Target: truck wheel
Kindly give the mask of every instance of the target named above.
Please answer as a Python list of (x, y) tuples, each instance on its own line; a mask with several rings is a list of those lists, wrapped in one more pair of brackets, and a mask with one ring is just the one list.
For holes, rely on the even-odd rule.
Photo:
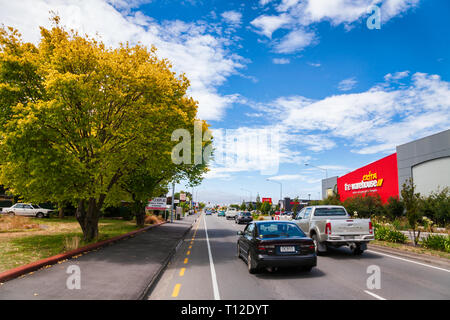
[(352, 251), (353, 255), (360, 255), (365, 251), (363, 250), (362, 250), (360, 246), (356, 246)]
[(313, 234), (312, 237), (311, 237), (314, 243), (315, 247), (315, 251), (317, 255), (321, 255), (322, 253), (323, 252), (319, 251), (319, 242), (317, 238), (317, 235), (315, 234)]

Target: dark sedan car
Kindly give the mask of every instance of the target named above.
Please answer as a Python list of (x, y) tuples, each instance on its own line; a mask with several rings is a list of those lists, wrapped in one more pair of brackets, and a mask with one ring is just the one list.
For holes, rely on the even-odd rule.
[(257, 273), (261, 268), (274, 267), (302, 267), (303, 270), (309, 271), (318, 263), (313, 240), (305, 235), (303, 231), (294, 223), (289, 221), (269, 221), (257, 221), (249, 223), (244, 231), (237, 232), (239, 236), (237, 247), (238, 257), (243, 259), (247, 262), (249, 273)]
[(250, 212), (241, 212), (237, 214), (235, 218), (235, 222), (238, 224), (244, 223), (248, 223), (253, 221), (253, 218)]

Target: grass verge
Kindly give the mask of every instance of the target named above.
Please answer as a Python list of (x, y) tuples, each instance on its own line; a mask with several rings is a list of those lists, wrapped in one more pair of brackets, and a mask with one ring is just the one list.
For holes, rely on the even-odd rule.
[(395, 243), (383, 241), (375, 240), (370, 242), (372, 244), (397, 249), (404, 251), (413, 253), (424, 254), (443, 258), (450, 259), (450, 253), (448, 253), (441, 251), (429, 249), (421, 247), (415, 247), (411, 245), (405, 244)]
[(33, 224), (40, 227), (29, 230), (22, 230), (13, 229), (8, 232), (4, 231), (0, 233), (0, 272), (1, 272), (58, 254), (72, 250), (98, 241), (102, 241), (110, 238), (130, 232), (137, 229), (135, 221), (129, 221), (106, 219), (99, 220), (99, 237), (96, 241), (88, 242), (82, 241), (82, 231), (76, 219), (71, 217), (62, 219), (55, 218), (45, 219), (30, 218)]

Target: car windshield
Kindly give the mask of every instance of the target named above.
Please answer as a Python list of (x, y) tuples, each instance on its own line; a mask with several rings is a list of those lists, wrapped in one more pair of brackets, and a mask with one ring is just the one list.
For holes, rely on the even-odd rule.
[(328, 208), (316, 208), (315, 212), (314, 213), (315, 216), (346, 216), (346, 213), (344, 209), (342, 208), (335, 208), (332, 207)]
[(296, 225), (292, 223), (263, 223), (258, 225), (258, 233), (261, 237), (265, 238), (276, 237), (305, 237), (305, 235), (301, 229)]
[(243, 216), (248, 216), (246, 217), (251, 216), (251, 213), (249, 212), (244, 212), (240, 214)]

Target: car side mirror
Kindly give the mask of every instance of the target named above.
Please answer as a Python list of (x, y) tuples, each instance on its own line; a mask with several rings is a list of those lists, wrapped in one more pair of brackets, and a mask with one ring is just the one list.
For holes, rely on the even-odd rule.
[(237, 231), (237, 235), (243, 235), (244, 234), (243, 231)]

